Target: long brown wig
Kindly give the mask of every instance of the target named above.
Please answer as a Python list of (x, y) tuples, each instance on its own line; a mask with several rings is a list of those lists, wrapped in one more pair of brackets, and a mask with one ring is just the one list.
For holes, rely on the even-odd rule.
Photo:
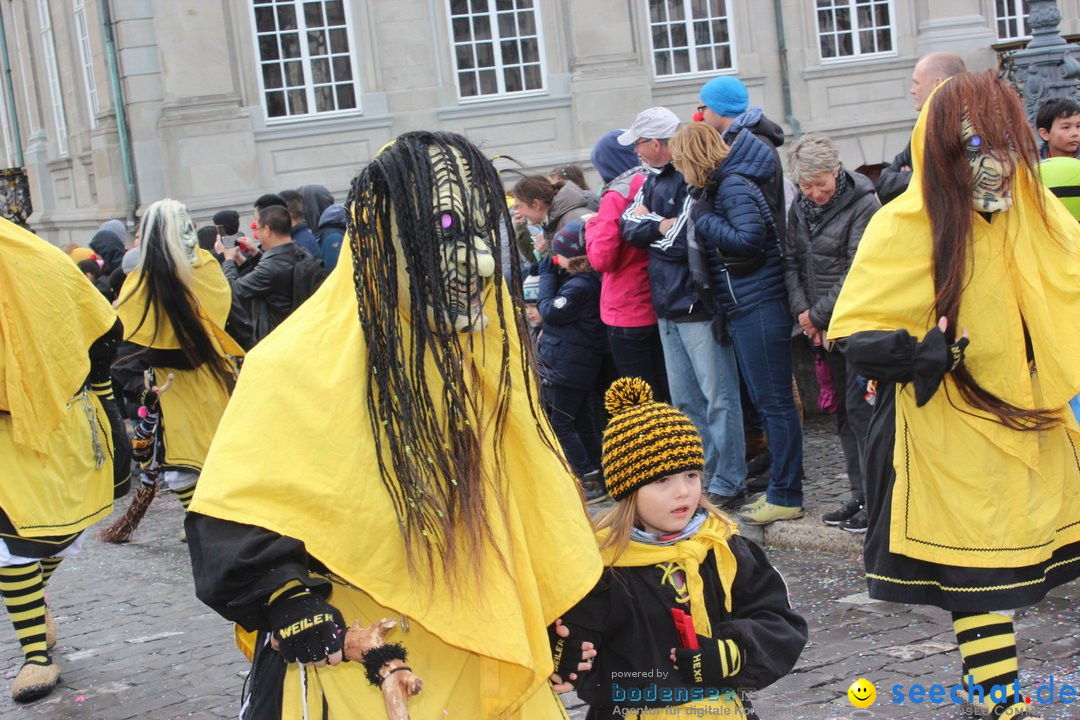
[[(957, 320), (965, 289), (971, 274), (968, 265), (973, 254), (974, 182), (962, 130), (964, 120), (968, 121), (985, 146), (994, 152), (1011, 178), (1014, 197), (1021, 193), (1033, 199), (1036, 218), (1025, 218), (1026, 222), (1041, 222), (1051, 234), (1042, 194), (1038, 188), (1038, 151), (1018, 94), (992, 71), (979, 74), (967, 72), (958, 74), (938, 88), (929, 101), (924, 153), (915, 161), (921, 165), (923, 195), (932, 230), (935, 316), (947, 318), (946, 336), (950, 343), (956, 340)], [(1002, 425), (1017, 430), (1042, 430), (1058, 423), (1049, 410), (1022, 408), (1008, 402), (982, 387), (963, 363), (951, 372), (953, 379), (964, 401)]]
[[(413, 132), (404, 134), (375, 157), (353, 181), (346, 205), (358, 315), (366, 346), (369, 387), (367, 401), (382, 483), (393, 501), (409, 562), (423, 561), (431, 578), (438, 557), (451, 584), (461, 569), (483, 570), (476, 561), (486, 544), (495, 548), (488, 516), (488, 482), (494, 479), (496, 511), (505, 514), (502, 438), (510, 403), (512, 355), (517, 354), (538, 434), (553, 453), (554, 445), (535, 413), (528, 343), (511, 344), (510, 324), (517, 322), (519, 337), (529, 337), (520, 292), (522, 276), (516, 262), (509, 269), (513, 307), (503, 307), (503, 269), (498, 245), (513, 234), (502, 187), (493, 164), (464, 137), (443, 132)], [(501, 345), (474, 349), (478, 333), (458, 333), (450, 320), (449, 283), (441, 261), (447, 236), (439, 221), (450, 194), (456, 199), (454, 232), (469, 238), (484, 237), (494, 260), (494, 321), (500, 324)], [(471, 359), (473, 353), (498, 353), (502, 370), (494, 380), (493, 406), (485, 406), (483, 393), (476, 390), (478, 369)], [(494, 451), (496, 478), (486, 478), (484, 456)], [(468, 268), (475, 268), (475, 247), (466, 242)], [(483, 436), (490, 425), (493, 448), (484, 448)], [(431, 377), (426, 364), (433, 361), (438, 373)], [(404, 300), (411, 322), (402, 322)], [(402, 276), (409, 287), (398, 288)]]

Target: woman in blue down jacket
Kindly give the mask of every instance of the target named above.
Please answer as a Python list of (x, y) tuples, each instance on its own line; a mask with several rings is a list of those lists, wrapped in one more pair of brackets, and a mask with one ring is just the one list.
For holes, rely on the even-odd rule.
[(741, 511), (747, 524), (759, 525), (802, 517), (802, 443), (801, 426), (793, 395), (790, 336), (793, 320), (789, 312), (778, 238), (773, 218), (759, 186), (774, 176), (775, 161), (769, 148), (746, 129), (740, 132), (730, 147), (714, 129), (702, 123), (694, 123), (679, 130), (669, 143), (674, 162), (698, 197), (688, 210), (698, 242), (705, 250), (718, 311), (726, 316), (726, 327), (733, 342), (738, 364), (754, 405), (759, 408), (773, 458), (770, 481), (766, 494)]

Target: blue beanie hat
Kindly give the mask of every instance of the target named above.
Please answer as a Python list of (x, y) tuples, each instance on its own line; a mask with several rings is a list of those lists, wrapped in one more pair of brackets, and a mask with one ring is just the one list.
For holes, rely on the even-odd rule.
[(714, 77), (705, 84), (700, 91), (700, 99), (707, 107), (719, 116), (734, 118), (746, 111), (749, 103), (749, 95), (746, 87), (742, 81), (732, 75)]
[(575, 220), (566, 224), (563, 228), (556, 232), (551, 241), (551, 249), (557, 254), (567, 258), (579, 257), (586, 254), (584, 240), (582, 236), (582, 222)]
[(605, 183), (609, 183), (624, 172), (641, 164), (641, 162), (632, 146), (620, 144), (617, 139), (623, 132), (622, 130), (614, 130), (607, 133), (596, 142), (591, 154), (592, 163)]

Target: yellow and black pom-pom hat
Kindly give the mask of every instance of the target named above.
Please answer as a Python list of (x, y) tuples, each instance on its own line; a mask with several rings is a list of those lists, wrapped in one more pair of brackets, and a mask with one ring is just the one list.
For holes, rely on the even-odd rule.
[(698, 430), (686, 415), (671, 405), (654, 401), (652, 387), (642, 379), (634, 377), (617, 379), (605, 393), (605, 406), (612, 417), (603, 435), (602, 462), (606, 488), (612, 499), (620, 500), (643, 486), (670, 475), (693, 470), (702, 471), (704, 466), (703, 446)]

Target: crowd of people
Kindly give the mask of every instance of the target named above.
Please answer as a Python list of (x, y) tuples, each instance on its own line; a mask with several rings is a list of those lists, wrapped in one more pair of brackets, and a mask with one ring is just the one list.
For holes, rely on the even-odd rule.
[[(763, 688), (792, 670), (807, 640), (807, 626), (761, 548), (739, 535), (733, 517), (756, 526), (803, 517), (804, 481), (801, 404), (793, 380), (793, 341), (813, 352), (822, 388), (818, 406), (835, 414), (852, 497), (821, 521), (865, 536), (870, 597), (938, 606), (952, 613), (967, 687), (1011, 686), (1019, 677), (1012, 613), (1080, 574), (1080, 424), (1069, 406), (1080, 394), (1080, 225), (1040, 179), (1039, 158), (1080, 160), (1080, 104), (1047, 100), (1029, 132), (1018, 96), (992, 73), (970, 74), (955, 55), (934, 52), (916, 64), (911, 91), (920, 114), (910, 143), (875, 182), (843, 165), (836, 143), (817, 133), (798, 138), (781, 159), (784, 136), (733, 75), (706, 81), (692, 123), (656, 106), (600, 138), (590, 156), (604, 186), (592, 193), (578, 166), (521, 176), (508, 190), (489, 159), (465, 138), (448, 133), (406, 132), (360, 171), (342, 205), (317, 184), (257, 198), (249, 237), (236, 210), (220, 211), (200, 230), (183, 204), (166, 198), (146, 208), (129, 249), (123, 223), (111, 220), (69, 258), (25, 230), (1, 222), (0, 459), (28, 482), (0, 484), (0, 591), (26, 658), (11, 691), (18, 702), (43, 697), (59, 680), (43, 584), (127, 489), (132, 450), (146, 482), (171, 489), (183, 504), (197, 596), (239, 626), (238, 641), (253, 663), (244, 698), (245, 718), (370, 717), (377, 707), (474, 717), (561, 717), (556, 691), (575, 689), (597, 719), (651, 706), (752, 717), (747, 691)], [(990, 717), (1036, 718), (1029, 708), (987, 695), (980, 706)], [(635, 678), (661, 678), (653, 696), (616, 694)], [(752, 497), (758, 434), (766, 438), (768, 463)], [(615, 501), (590, 522), (580, 499)], [(240, 441), (257, 424), (260, 442)]]
[[(627, 131), (612, 131), (596, 142), (591, 159), (605, 182), (597, 202), (570, 172), (522, 178), (512, 189), (520, 261), (526, 269), (526, 303), (530, 303), (547, 415), (589, 501), (603, 499), (598, 439), (606, 419), (598, 399), (614, 377), (641, 377), (690, 417), (703, 436), (708, 498), (721, 509), (741, 512), (744, 521), (758, 525), (802, 517), (804, 479), (800, 403), (793, 389), (792, 336), (801, 337), (823, 356), (826, 371), (841, 390), (835, 407), (852, 489), (852, 499), (822, 519), (855, 533), (867, 528), (861, 467), (862, 445), (870, 415), (866, 379), (849, 368), (826, 334), (834, 305), (867, 223), (880, 205), (871, 180), (842, 166), (836, 146), (827, 137), (811, 134), (799, 139), (787, 156), (793, 184), (790, 201), (779, 152), (784, 132), (749, 101), (748, 89), (735, 76), (713, 78), (702, 87), (695, 122), (684, 125), (673, 111), (658, 106), (641, 111)], [(755, 469), (765, 481), (750, 485), (747, 448), (755, 429), (766, 437), (768, 463)], [(767, 491), (750, 504), (750, 489)]]

